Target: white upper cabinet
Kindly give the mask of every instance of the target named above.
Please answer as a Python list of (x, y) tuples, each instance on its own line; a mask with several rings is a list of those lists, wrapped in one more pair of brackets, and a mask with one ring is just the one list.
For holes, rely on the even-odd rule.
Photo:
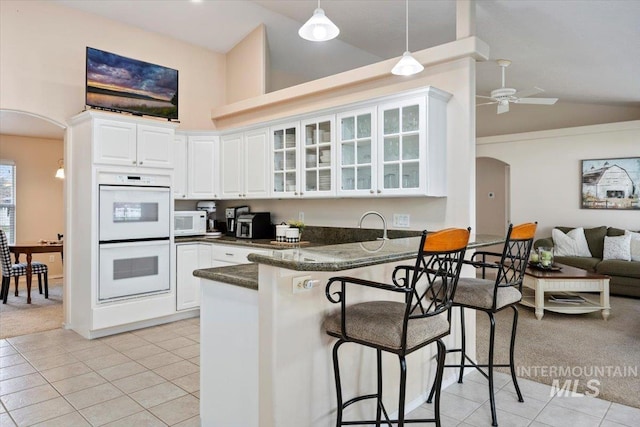
[(426, 185), (428, 170), (426, 163), (426, 157), (425, 100), (424, 96), (410, 99), (380, 105), (378, 109), (378, 134), (380, 138), (378, 149), (377, 187), (376, 192), (383, 195), (426, 195)]
[(302, 134), (300, 144), (303, 148), (300, 151), (301, 157), (299, 162), (300, 168), (301, 186), (300, 195), (306, 198), (319, 197), (330, 197), (336, 195), (334, 166), (335, 162), (335, 116), (331, 115), (302, 121), (300, 126)]
[(187, 141), (187, 199), (207, 199), (211, 198), (215, 199), (219, 197), (218, 167), (219, 137), (211, 135), (204, 135), (200, 136), (188, 136)]
[(337, 195), (345, 197), (370, 197), (376, 194), (377, 184), (377, 177), (376, 168), (377, 164), (376, 107), (362, 109), (338, 114), (337, 119), (336, 155), (337, 159), (336, 175), (337, 179)]
[(94, 163), (124, 166), (134, 166), (158, 168), (173, 168), (173, 143), (174, 131), (173, 127), (164, 127), (160, 125), (135, 123), (136, 122), (97, 118), (93, 121), (94, 131)]
[(176, 134), (174, 138), (174, 170), (173, 189), (174, 199), (185, 199), (187, 196), (187, 137), (184, 135), (180, 135)]
[(220, 162), (220, 179), (221, 199), (267, 198), (269, 194), (269, 128), (264, 128), (247, 132), (222, 136), (220, 144), (220, 158), (224, 160)]
[(272, 127), (270, 131), (271, 147), (271, 193), (274, 198), (295, 198), (300, 196), (300, 185), (298, 163), (300, 157), (299, 142), (299, 122), (286, 124)]

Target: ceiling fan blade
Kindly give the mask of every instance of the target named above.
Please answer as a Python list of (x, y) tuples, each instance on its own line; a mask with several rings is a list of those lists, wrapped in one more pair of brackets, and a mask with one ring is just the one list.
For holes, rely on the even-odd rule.
[(495, 104), (499, 102), (495, 101), (494, 102), (490, 102), (478, 104), (476, 104), (476, 106), (489, 105)]
[(512, 96), (519, 98), (524, 98), (540, 93), (544, 92), (544, 90), (540, 88), (536, 87), (533, 88), (517, 92)]
[(493, 98), (489, 96), (477, 95), (476, 96), (476, 97), (488, 99), (493, 99)]
[(558, 99), (559, 98), (521, 98), (517, 100), (514, 102), (521, 104), (531, 104), (548, 105), (552, 105), (556, 103)]
[(509, 111), (509, 104), (508, 102), (506, 103), (499, 103), (497, 109), (497, 114), (500, 114), (505, 113)]

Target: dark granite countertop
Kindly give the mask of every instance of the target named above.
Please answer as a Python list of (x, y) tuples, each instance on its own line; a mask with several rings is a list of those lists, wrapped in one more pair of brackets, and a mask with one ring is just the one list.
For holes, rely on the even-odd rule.
[(195, 270), (193, 273), (194, 276), (201, 278), (219, 282), (226, 283), (251, 289), (256, 290), (258, 289), (258, 264), (252, 263), (250, 264), (244, 264), (221, 267)]
[[(251, 264), (195, 270), (194, 276), (225, 283), (242, 286), (253, 289), (258, 289), (258, 264), (264, 264), (299, 271), (339, 271), (415, 258), (417, 256), (420, 237), (403, 238), (331, 245), (273, 251), (266, 255), (254, 254), (249, 254), (248, 259), (256, 264)], [(472, 249), (504, 243), (504, 237), (489, 235), (472, 235), (468, 248)]]
[[(249, 254), (248, 259), (253, 262), (299, 271), (339, 271), (404, 260), (413, 258), (417, 256), (420, 237), (403, 238), (332, 245), (276, 251), (266, 255), (256, 254)], [(471, 249), (503, 243), (505, 237), (488, 235), (472, 235), (468, 248)]]

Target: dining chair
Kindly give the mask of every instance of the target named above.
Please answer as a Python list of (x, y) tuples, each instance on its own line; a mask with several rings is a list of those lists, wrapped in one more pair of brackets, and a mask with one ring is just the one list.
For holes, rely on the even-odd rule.
[[(392, 284), (376, 282), (353, 277), (332, 277), (325, 286), (327, 299), (341, 306), (324, 317), (323, 326), (327, 334), (338, 339), (333, 348), (333, 360), (337, 399), (337, 416), (336, 425), (373, 424), (380, 426), (381, 422), (402, 426), (407, 422), (434, 422), (440, 426), (439, 398), (446, 347), (441, 339), (450, 333), (449, 312), (469, 238), (470, 229), (447, 229), (431, 233), (423, 232), (415, 264), (395, 267), (392, 277)], [(405, 399), (407, 375), (406, 355), (433, 343), (437, 342), (436, 397), (434, 418), (405, 420)], [(344, 343), (355, 343), (375, 350), (377, 354), (377, 392), (343, 401), (338, 351)], [(397, 355), (400, 363), (400, 376), (398, 418), (391, 420), (383, 403), (382, 388), (382, 351)], [(348, 290), (355, 286), (379, 289), (398, 295), (394, 300), (376, 300), (347, 305)], [(346, 407), (366, 399), (376, 399), (376, 420), (343, 421), (343, 412)]]
[[(11, 261), (10, 251), (6, 235), (3, 230), (0, 230), (0, 262), (2, 269), (2, 285), (0, 291), (0, 298), (2, 298), (4, 304), (6, 304), (10, 286), (11, 277), (15, 277), (15, 296), (18, 296), (18, 281), (20, 276), (26, 276), (27, 263), (19, 263), (13, 264)], [(33, 260), (32, 264), (32, 274), (37, 274), (40, 293), (42, 293), (42, 276), (44, 276), (44, 286), (45, 298), (48, 298), (48, 269), (47, 265)]]
[[(510, 224), (501, 253), (486, 251), (476, 251), (469, 261), (463, 261), (482, 271), (481, 278), (460, 278), (453, 300), (453, 307), (460, 307), (460, 314), (462, 330), (462, 339), (461, 348), (447, 350), (447, 353), (460, 353), (460, 363), (448, 365), (444, 367), (455, 367), (459, 369), (458, 383), (462, 383), (465, 366), (477, 369), (488, 381), (489, 396), (493, 426), (497, 426), (494, 387), (494, 367), (509, 367), (516, 394), (519, 402), (524, 402), (516, 377), (514, 361), (514, 354), (518, 313), (516, 305), (522, 298), (522, 285), (536, 229), (538, 223), (525, 223), (516, 226)], [(477, 364), (466, 354), (466, 343), (464, 313), (464, 308), (485, 312), (489, 316), (490, 326), (488, 364)], [(494, 314), (509, 307), (513, 309), (513, 317), (508, 364), (494, 364), (495, 321)], [(434, 394), (434, 384), (426, 402), (431, 402)], [(494, 271), (495, 279), (487, 278), (487, 271)]]

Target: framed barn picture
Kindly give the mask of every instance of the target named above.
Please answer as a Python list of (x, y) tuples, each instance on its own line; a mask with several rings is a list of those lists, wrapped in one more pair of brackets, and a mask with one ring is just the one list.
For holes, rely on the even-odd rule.
[(581, 209), (605, 209), (628, 210), (633, 209), (640, 210), (640, 157), (632, 157), (628, 158), (618, 158), (604, 159), (582, 160), (582, 192)]

